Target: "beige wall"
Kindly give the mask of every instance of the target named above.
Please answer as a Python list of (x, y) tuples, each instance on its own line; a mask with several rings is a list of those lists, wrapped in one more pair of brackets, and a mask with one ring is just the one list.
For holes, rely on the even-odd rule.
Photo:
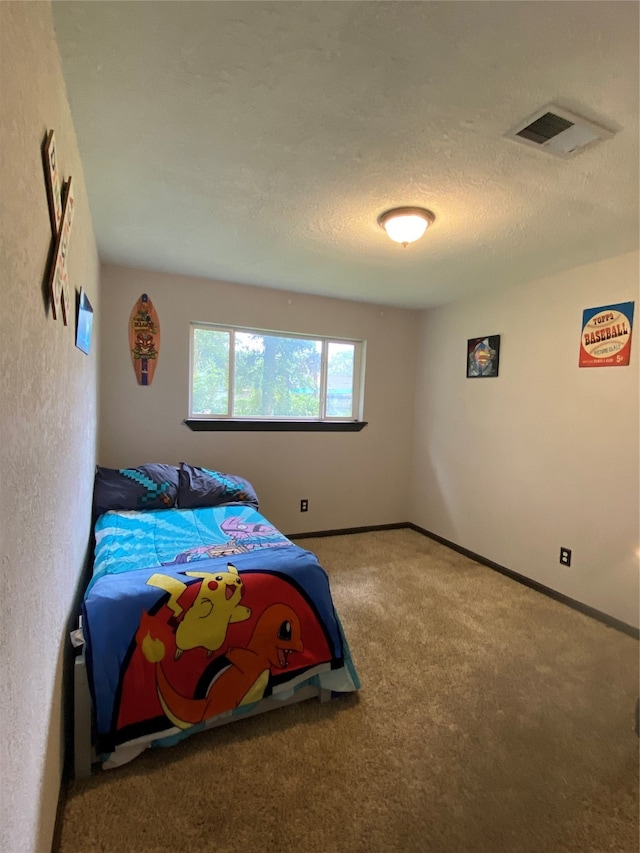
[[(102, 333), (99, 462), (112, 468), (160, 460), (172, 464), (184, 461), (246, 476), (256, 487), (264, 514), (286, 533), (353, 527), (407, 521), (408, 515), (418, 314), (410, 311), (125, 268), (106, 265), (102, 271), (101, 329)], [(369, 424), (358, 433), (245, 432), (192, 432), (182, 422), (188, 412), (189, 324), (191, 320), (306, 333), (367, 339), (367, 360), (364, 418)], [(151, 387), (137, 386), (129, 354), (127, 324), (135, 300), (146, 291), (158, 311), (161, 330), (161, 351)], [(309, 512), (301, 515), (298, 504), (303, 497), (309, 499)]]
[[(522, 286), (494, 292), (472, 301), (421, 313), (110, 266), (103, 267), (101, 390), (99, 462), (113, 467), (151, 461), (188, 462), (246, 475), (258, 489), (264, 513), (288, 533), (410, 521), (457, 544), (631, 625), (638, 626), (638, 344), (633, 343), (630, 367), (580, 370), (577, 366), (582, 309), (615, 302), (638, 300), (638, 253), (633, 253)], [(188, 406), (188, 332), (190, 319), (367, 339), (366, 416), (370, 426), (356, 434), (191, 432), (182, 422)], [(137, 386), (128, 353), (127, 319), (140, 293), (147, 292), (159, 311), (162, 336), (159, 364), (151, 388)], [(501, 333), (501, 374), (496, 380), (466, 380), (464, 358), (467, 338)], [(572, 568), (559, 566), (560, 545), (573, 549)], [(311, 501), (308, 515), (298, 513), (302, 496)]]
[[(640, 311), (638, 253), (632, 253), (427, 313), (422, 317), (416, 403), (412, 521), (452, 542), (634, 626), (638, 626), (639, 488), (638, 370), (640, 343), (636, 327), (629, 367), (578, 369), (578, 353), (583, 309), (635, 300), (635, 324)], [(501, 334), (500, 370), (497, 379), (467, 380), (465, 373), (466, 339), (490, 334)], [(572, 568), (559, 565), (560, 546), (572, 548)]]
[(63, 675), (70, 661), (68, 625), (84, 563), (88, 538), (96, 438), (96, 351), (88, 357), (74, 346), (75, 323), (67, 327), (52, 318), (42, 293), (52, 239), (41, 153), (45, 131), (51, 127), (56, 132), (60, 167), (65, 178), (72, 175), (77, 203), (68, 257), (72, 288), (84, 287), (97, 310), (99, 266), (80, 160), (62, 78), (48, 3), (4, 2), (0, 4), (0, 184), (1, 188), (0, 323), (0, 599), (2, 603), (0, 685), (0, 794), (1, 800), (0, 851), (50, 851), (61, 777), (63, 754)]

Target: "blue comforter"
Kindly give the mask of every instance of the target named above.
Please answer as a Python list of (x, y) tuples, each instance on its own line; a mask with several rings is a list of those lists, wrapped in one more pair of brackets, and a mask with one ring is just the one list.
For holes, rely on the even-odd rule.
[(240, 713), (269, 695), (288, 695), (311, 682), (335, 691), (351, 691), (360, 686), (332, 600), (328, 577), (313, 554), (293, 544), (252, 507), (236, 505), (200, 509), (107, 512), (96, 523), (96, 556), (94, 574), (83, 603), (87, 666), (96, 715), (98, 752), (107, 754), (128, 741), (157, 740), (191, 733), (219, 715)]

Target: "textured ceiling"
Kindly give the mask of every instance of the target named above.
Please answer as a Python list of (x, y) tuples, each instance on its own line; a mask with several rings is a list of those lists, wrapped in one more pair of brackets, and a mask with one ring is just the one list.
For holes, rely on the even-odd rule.
[[(428, 307), (464, 297), (488, 287), (506, 287), (638, 247), (639, 71), (638, 3), (634, 2), (539, 2), (185, 2), (57, 2), (53, 3), (54, 20), (101, 256), (105, 261), (209, 278), (412, 307)], [(551, 102), (617, 132), (612, 138), (565, 160), (504, 138), (514, 125)], [(421, 241), (405, 249), (391, 242), (376, 222), (379, 212), (404, 204), (431, 208), (437, 219)]]

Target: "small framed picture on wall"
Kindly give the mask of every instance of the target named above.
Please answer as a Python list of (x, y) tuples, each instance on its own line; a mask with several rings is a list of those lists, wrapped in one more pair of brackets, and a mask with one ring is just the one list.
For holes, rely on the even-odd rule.
[(500, 352), (500, 335), (494, 335), (470, 339), (467, 343), (467, 378), (494, 377), (498, 376)]
[(76, 335), (76, 346), (86, 354), (89, 354), (91, 341), (93, 316), (93, 309), (84, 289), (81, 288), (78, 304), (77, 324)]

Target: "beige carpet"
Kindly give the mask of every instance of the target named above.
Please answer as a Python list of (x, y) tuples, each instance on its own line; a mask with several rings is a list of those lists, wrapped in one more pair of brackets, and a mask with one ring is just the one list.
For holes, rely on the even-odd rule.
[(363, 684), (361, 692), (323, 705), (313, 700), (198, 735), (171, 749), (151, 750), (118, 771), (96, 771), (90, 779), (70, 785), (60, 837), (60, 853), (185, 851), (303, 853), (454, 853), (633, 853), (638, 851), (638, 739), (634, 731), (634, 713), (638, 692), (638, 642), (407, 529), (303, 540), (298, 543), (318, 554), (330, 577), (334, 598)]

